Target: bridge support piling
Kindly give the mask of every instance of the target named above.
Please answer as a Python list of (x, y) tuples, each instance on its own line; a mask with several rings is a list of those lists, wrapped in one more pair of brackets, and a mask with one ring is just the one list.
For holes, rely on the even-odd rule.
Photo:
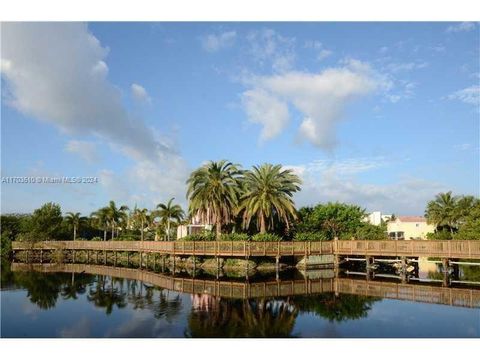
[(279, 281), (279, 268), (280, 256), (276, 256), (275, 260), (276, 262), (276, 267), (275, 265), (276, 273), (276, 280)]
[(75, 250), (72, 250), (72, 263), (75, 263)]
[(117, 251), (114, 251), (114, 266), (117, 266)]
[(96, 264), (98, 264), (99, 258), (99, 251), (96, 251)]
[(443, 284), (441, 284), (445, 287), (448, 287), (450, 283), (449, 274), (449, 259), (447, 258), (442, 258), (442, 262), (443, 278)]
[(127, 251), (127, 267), (129, 267), (130, 263), (130, 253), (131, 252)]
[(40, 263), (43, 263), (43, 250), (40, 250)]

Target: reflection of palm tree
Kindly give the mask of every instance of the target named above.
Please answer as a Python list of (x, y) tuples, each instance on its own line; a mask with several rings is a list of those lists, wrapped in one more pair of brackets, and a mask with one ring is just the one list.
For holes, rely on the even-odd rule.
[(114, 285), (113, 279), (110, 284), (110, 286), (106, 289), (106, 277), (102, 276), (98, 276), (96, 286), (91, 288), (87, 297), (88, 300), (93, 302), (95, 306), (100, 307), (105, 307), (107, 316), (111, 314), (115, 305), (118, 308), (123, 308), (127, 305), (124, 294), (120, 293)]
[(217, 299), (211, 303), (215, 304), (211, 309), (198, 311), (192, 310), (188, 322), (189, 327), (185, 334), (187, 337), (290, 337), (293, 329), (298, 311), (292, 304), (290, 300), (263, 299), (237, 300)]
[(159, 296), (159, 301), (155, 304), (153, 309), (155, 318), (158, 319), (164, 317), (170, 324), (174, 318), (181, 312), (182, 307), (182, 303), (179, 294), (176, 294), (171, 300), (169, 297), (169, 291), (165, 292), (165, 289), (160, 289)]

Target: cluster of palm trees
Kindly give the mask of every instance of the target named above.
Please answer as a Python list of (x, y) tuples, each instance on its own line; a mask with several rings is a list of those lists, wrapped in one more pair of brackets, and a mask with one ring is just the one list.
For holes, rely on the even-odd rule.
[(466, 218), (470, 215), (472, 209), (480, 206), (480, 199), (476, 198), (473, 196), (453, 196), (451, 191), (444, 193), (440, 193), (436, 195), (435, 199), (429, 202), (426, 209), (425, 214), (428, 222), (435, 225), (438, 231), (439, 230), (443, 229), (453, 233), (464, 223)]
[(135, 207), (133, 211), (129, 211), (129, 207), (125, 205), (117, 206), (114, 201), (110, 201), (108, 205), (99, 209), (91, 214), (90, 218), (82, 217), (80, 213), (67, 213), (65, 219), (66, 223), (70, 225), (73, 230), (73, 240), (76, 240), (78, 229), (83, 225), (89, 223), (92, 227), (103, 231), (103, 240), (107, 241), (107, 233), (110, 232), (112, 240), (119, 236), (120, 232), (126, 230), (139, 230), (142, 242), (147, 231), (155, 231), (156, 235), (164, 234), (167, 240), (170, 240), (172, 224), (177, 225), (184, 220), (185, 215), (183, 209), (178, 205), (173, 203), (174, 197), (165, 204), (163, 203), (158, 204), (154, 210), (142, 209)]
[(290, 170), (284, 168), (280, 165), (264, 164), (260, 166), (255, 166), (250, 170), (242, 170), (240, 165), (232, 163), (226, 160), (217, 161), (210, 161), (191, 173), (187, 183), (187, 197), (189, 201), (189, 213), (191, 217), (197, 217), (201, 222), (215, 225), (218, 240), (222, 231), (222, 226), (234, 223), (237, 219), (241, 219), (243, 228), (247, 229), (251, 226), (255, 226), (262, 234), (273, 228), (275, 223), (282, 223), (288, 228), (297, 217), (295, 206), (292, 198), (294, 193), (300, 190), (301, 179)]

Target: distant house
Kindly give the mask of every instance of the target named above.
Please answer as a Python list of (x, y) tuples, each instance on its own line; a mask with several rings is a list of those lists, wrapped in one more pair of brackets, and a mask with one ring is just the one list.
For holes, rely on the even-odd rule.
[(392, 215), (390, 214), (383, 214), (379, 211), (375, 211), (371, 213), (364, 218), (364, 221), (374, 225), (379, 225), (383, 222), (381, 221), (385, 222), (389, 221), (392, 217)]
[(210, 231), (214, 228), (212, 224), (208, 224), (202, 223), (202, 222), (198, 216), (194, 216), (196, 217), (193, 217), (190, 224), (186, 225), (179, 225), (177, 228), (177, 239), (181, 239), (189, 235), (202, 234), (205, 230)]
[(387, 229), (389, 238), (396, 240), (408, 240), (425, 239), (427, 233), (434, 232), (435, 227), (433, 225), (427, 224), (426, 218), (422, 216), (398, 216), (394, 220), (390, 220), (387, 224)]

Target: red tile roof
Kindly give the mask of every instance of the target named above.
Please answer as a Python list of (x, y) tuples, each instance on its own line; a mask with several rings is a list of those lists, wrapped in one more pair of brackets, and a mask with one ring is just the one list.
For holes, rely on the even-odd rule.
[(399, 216), (397, 217), (400, 221), (405, 222), (426, 222), (426, 218), (422, 216)]

